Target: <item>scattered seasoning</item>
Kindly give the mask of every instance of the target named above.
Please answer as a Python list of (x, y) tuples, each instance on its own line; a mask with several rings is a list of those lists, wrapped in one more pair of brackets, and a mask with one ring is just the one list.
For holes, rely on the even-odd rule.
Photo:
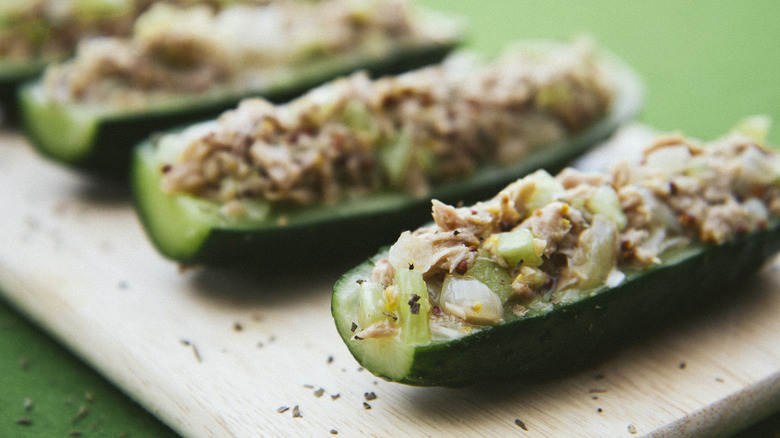
[(128, 281), (124, 280), (121, 280), (117, 285), (118, 289), (123, 290), (125, 290), (129, 288), (129, 284)]
[(331, 435), (338, 435), (338, 431), (335, 429), (331, 429), (330, 432)]
[(358, 368), (357, 366), (357, 371), (360, 372), (364, 371), (364, 368), (360, 366)]
[(637, 429), (633, 424), (629, 424), (628, 427), (628, 432), (632, 434), (636, 434), (637, 433)]
[(602, 413), (603, 411), (603, 409), (602, 408), (598, 408), (597, 411), (598, 413)]
[(600, 388), (593, 388), (588, 391), (589, 394), (602, 393), (606, 393), (607, 391), (606, 389)]
[(300, 409), (298, 405), (297, 405), (293, 407), (292, 413), (292, 417), (295, 418), (301, 418), (303, 417), (300, 411)]
[(605, 374), (601, 373), (597, 373), (599, 374), (594, 375), (594, 380), (601, 380), (605, 378)]
[(68, 436), (73, 437), (80, 437), (82, 436), (82, 432), (77, 430), (71, 430), (70, 432), (69, 430)]
[(462, 260), (458, 265), (456, 268), (456, 272), (462, 275), (466, 273), (469, 267), (468, 262), (467, 260)]
[(363, 406), (365, 410), (369, 410), (371, 409), (371, 405), (369, 403), (365, 402), (363, 402)]
[(366, 401), (371, 401), (377, 399), (377, 395), (373, 392), (367, 392), (363, 394)]
[(716, 377), (715, 380), (717, 382), (722, 383), (726, 381), (724, 379), (720, 377)]
[(241, 323), (237, 322), (235, 322), (233, 326), (233, 330), (237, 332), (239, 332), (243, 330), (243, 327)]
[(259, 341), (257, 344), (257, 348), (262, 348), (264, 345), (262, 341)]
[(456, 229), (456, 230), (453, 231), (453, 235), (456, 236), (460, 234), (460, 231)]
[(394, 315), (389, 313), (383, 312), (384, 315), (389, 317), (390, 318), (394, 320), (392, 321), (397, 321), (398, 317)]
[(16, 423), (19, 425), (25, 426), (29, 426), (32, 425), (32, 420), (28, 417), (22, 417), (18, 419), (17, 418)]
[(23, 356), (23, 357), (20, 358), (18, 362), (19, 367), (22, 371), (26, 371), (28, 370), (30, 366), (29, 362), (27, 358)]
[(76, 423), (83, 419), (88, 414), (88, 410), (86, 406), (82, 404), (74, 417), (71, 422), (75, 424)]
[(410, 271), (411, 270), (414, 270), (414, 264), (410, 263), (408, 267)]
[(323, 395), (325, 391), (323, 388), (320, 388), (315, 391), (314, 392), (314, 396), (318, 398), (319, 398)]
[(681, 369), (685, 369), (686, 367), (686, 363), (684, 362), (680, 362), (679, 367)]
[(283, 413), (290, 409), (288, 406), (281, 406), (275, 411), (278, 413)]
[(327, 359), (327, 363), (329, 364), (333, 363), (334, 359), (334, 356), (330, 355)]
[(24, 407), (25, 411), (29, 412), (30, 411), (33, 409), (33, 403), (31, 398), (30, 397), (26, 397), (24, 400)]
[(304, 384), (303, 387), (309, 389), (314, 389), (314, 385), (308, 384)]
[(598, 396), (594, 395), (591, 397), (593, 400), (598, 400)]
[(410, 310), (411, 314), (415, 315), (419, 315), (421, 305), (419, 301), (420, 301), (421, 297), (417, 294), (412, 294), (408, 302), (409, 307), (410, 305)]
[(358, 325), (354, 322), (352, 322), (351, 327), (351, 332), (355, 332), (355, 331), (358, 327)]
[(339, 398), (340, 397), (340, 393), (335, 393), (337, 394), (333, 394), (329, 397), (331, 397), (331, 400), (335, 400)]
[(528, 431), (528, 429), (524, 422), (518, 418), (517, 417), (514, 421), (515, 424), (525, 431)]
[(361, 285), (367, 281), (363, 279), (360, 279), (356, 280), (356, 282), (358, 285)]
[(196, 359), (198, 363), (202, 362), (202, 361), (201, 357), (197, 348), (193, 343), (188, 340), (184, 339), (179, 340), (183, 345), (188, 346), (190, 346), (192, 349)]

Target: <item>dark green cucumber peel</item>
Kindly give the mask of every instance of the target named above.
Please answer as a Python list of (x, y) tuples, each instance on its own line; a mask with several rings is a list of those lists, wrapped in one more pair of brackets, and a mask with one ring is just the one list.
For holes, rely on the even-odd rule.
[(345, 274), (334, 286), (332, 312), (339, 333), (353, 355), (362, 366), (376, 375), (392, 381), (419, 386), (441, 386), (458, 387), (480, 382), (512, 379), (536, 381), (558, 377), (575, 372), (604, 360), (619, 349), (657, 329), (671, 319), (707, 306), (718, 296), (732, 295), (746, 276), (759, 270), (780, 248), (780, 220), (774, 220), (769, 227), (718, 246), (697, 246), (665, 256), (663, 264), (640, 272), (628, 273), (626, 281), (614, 288), (604, 288), (594, 295), (573, 303), (558, 305), (548, 313), (504, 323), (453, 341), (433, 343), (418, 347), (400, 346), (400, 341), (352, 340), (351, 326), (356, 317), (358, 281), (369, 279), (375, 260), (386, 256), (386, 250)]
[(450, 44), (404, 47), (385, 57), (366, 55), (322, 60), (318, 65), (305, 65), (293, 74), (277, 79), (268, 88), (245, 93), (215, 93), (178, 97), (145, 110), (119, 110), (115, 108), (75, 103), (63, 104), (51, 101), (46, 95), (39, 80), (22, 85), (18, 92), (19, 115), (24, 132), (35, 148), (43, 155), (55, 161), (96, 174), (123, 178), (127, 175), (132, 148), (155, 132), (189, 124), (216, 117), (224, 111), (234, 108), (242, 98), (260, 96), (275, 102), (284, 102), (330, 79), (362, 69), (375, 76), (398, 73), (440, 61), (460, 42), (454, 41)]
[(0, 60), (0, 110), (2, 113), (2, 122), (16, 124), (18, 121), (18, 108), (17, 93), (20, 86), (25, 83), (39, 76), (47, 64), (47, 62), (43, 61), (19, 62), (5, 61)]
[(586, 130), (566, 140), (531, 154), (517, 164), (509, 166), (490, 165), (481, 167), (469, 177), (434, 187), (425, 199), (398, 192), (384, 191), (326, 206), (283, 207), (275, 206), (263, 220), (222, 220), (216, 212), (218, 204), (184, 195), (165, 195), (160, 191), (161, 163), (156, 157), (157, 140), (153, 138), (142, 144), (135, 151), (131, 176), (136, 209), (151, 241), (162, 255), (181, 264), (263, 268), (293, 267), (309, 263), (326, 264), (364, 259), (383, 243), (396, 238), (401, 231), (415, 227), (430, 217), (430, 197), (452, 205), (460, 201), (469, 203), (488, 198), (512, 181), (539, 168), (554, 172), (612, 133), (623, 123), (632, 119), (639, 110), (643, 97), (643, 88), (639, 79), (627, 66), (612, 59), (609, 69), (617, 80), (616, 99), (609, 113)]

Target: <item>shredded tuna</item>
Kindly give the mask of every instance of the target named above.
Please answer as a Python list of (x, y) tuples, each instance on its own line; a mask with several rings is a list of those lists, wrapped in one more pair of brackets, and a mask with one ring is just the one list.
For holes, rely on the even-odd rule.
[[(544, 56), (530, 51), (513, 51), (491, 64), (483, 65), (463, 56), (455, 56), (445, 63), (397, 76), (371, 80), (362, 72), (321, 87), (285, 105), (274, 106), (262, 100), (249, 100), (222, 116), (216, 128), (189, 143), (164, 176), (163, 189), (168, 192), (187, 193), (224, 202), (247, 198), (296, 203), (327, 203), (387, 187), (424, 197), (431, 185), (465, 176), (484, 163), (513, 163), (531, 151), (552, 144), (586, 127), (607, 111), (612, 101), (609, 81), (586, 44), (553, 46)], [(496, 207), (507, 212), (516, 198), (508, 197)], [(517, 219), (511, 215), (499, 218), (499, 227)], [(460, 217), (468, 222), (482, 219)], [(562, 107), (561, 100), (575, 105)]]
[(48, 94), (57, 101), (93, 102), (105, 105), (135, 108), (182, 93), (243, 93), (285, 83), (292, 68), (304, 62), (311, 66), (317, 60), (325, 61), (330, 56), (363, 49), (375, 54), (412, 43), (431, 44), (454, 38), (455, 30), (443, 29), (437, 35), (414, 22), (405, 0), (320, 0), (315, 2), (307, 1), (246, 1), (231, 2), (219, 8), (199, 1), (182, 8), (175, 3), (158, 2), (136, 20), (132, 35), (125, 38), (106, 38), (83, 40), (78, 45), (75, 57), (62, 65), (46, 70), (45, 81)]
[[(202, 5), (217, 9), (230, 2), (223, 0), (147, 0), (82, 2), (75, 0), (28, 0), (23, 4), (19, 2), (11, 6), (3, 6), (3, 20), (0, 24), (0, 59), (21, 61), (62, 59), (72, 54), (81, 39), (110, 36), (126, 36), (131, 34), (134, 21), (154, 3), (165, 3), (182, 5)], [(232, 3), (265, 4), (270, 0), (231, 0)], [(90, 7), (89, 3), (94, 3), (94, 8), (84, 15), (83, 9)]]
[[(646, 266), (660, 262), (660, 256), (671, 247), (695, 240), (708, 244), (719, 244), (768, 225), (768, 221), (779, 216), (777, 207), (780, 202), (780, 155), (765, 148), (748, 136), (733, 134), (706, 145), (680, 136), (661, 137), (645, 150), (642, 162), (634, 165), (624, 161), (615, 165), (605, 174), (587, 173), (567, 168), (555, 178), (560, 188), (546, 204), (530, 211), (528, 207), (541, 180), (537, 174), (516, 181), (490, 200), (468, 207), (455, 208), (433, 200), (434, 225), (414, 233), (422, 239), (436, 240), (436, 245), (443, 248), (459, 248), (448, 255), (451, 259), (438, 257), (424, 275), (431, 278), (452, 273), (454, 265), (461, 262), (468, 253), (460, 235), (452, 230), (467, 230), (469, 236), (479, 236), (479, 245), (470, 249), (471, 253), (486, 254), (515, 275), (541, 270), (550, 280), (541, 282), (515, 281), (511, 290), (523, 299), (572, 288), (593, 288), (615, 277), (614, 270), (629, 266)], [(545, 241), (543, 264), (538, 268), (530, 268), (522, 263), (514, 269), (495, 249), (497, 235), (520, 228), (530, 229), (534, 237)], [(617, 194), (617, 207), (628, 220), (621, 231), (610, 217), (610, 211), (590, 211), (587, 197), (605, 184), (611, 184)], [(375, 268), (371, 279), (392, 285), (393, 275), (387, 272), (389, 265), (380, 263)], [(761, 172), (756, 173), (754, 166), (760, 166)]]

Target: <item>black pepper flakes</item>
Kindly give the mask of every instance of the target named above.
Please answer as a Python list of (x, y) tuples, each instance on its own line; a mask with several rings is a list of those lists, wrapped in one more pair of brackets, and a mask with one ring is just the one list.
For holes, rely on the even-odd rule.
[(290, 409), (288, 406), (282, 406), (278, 408), (277, 408), (276, 412), (281, 414), (282, 413), (283, 413)]
[(369, 403), (365, 402), (363, 402), (363, 406), (365, 410), (369, 410), (371, 409), (371, 405)]
[(330, 432), (331, 435), (338, 435), (339, 432), (335, 429), (331, 429)]
[(366, 401), (371, 401), (377, 399), (377, 395), (373, 392), (367, 392), (363, 394)]
[(292, 413), (292, 417), (295, 418), (302, 418), (303, 416), (298, 405), (297, 405), (293, 407)]
[(32, 424), (32, 420), (28, 417), (21, 417), (16, 420), (16, 424), (18, 425), (25, 426), (31, 426)]
[(340, 397), (340, 393), (335, 393), (337, 394), (333, 394), (329, 397), (331, 397), (331, 400), (336, 400)]
[(239, 322), (235, 322), (233, 326), (233, 330), (237, 332), (241, 332), (243, 329), (243, 325)]
[(528, 431), (528, 429), (524, 422), (518, 418), (517, 417), (514, 421), (515, 424), (525, 431)]
[(416, 315), (420, 314), (420, 308), (421, 306), (419, 300), (420, 302), (421, 297), (417, 294), (412, 294), (408, 302), (409, 307), (410, 305), (410, 310), (411, 314)]
[(354, 322), (352, 322), (351, 327), (351, 332), (355, 332), (358, 327), (358, 325)]
[(74, 424), (80, 421), (87, 416), (88, 412), (88, 408), (84, 405), (80, 405), (79, 409), (71, 421)]
[(638, 432), (636, 426), (632, 425), (634, 424), (629, 424), (628, 427), (628, 432), (632, 434), (636, 434)]
[(679, 369), (685, 369), (687, 365), (686, 364), (685, 362), (680, 362), (679, 367)]
[(82, 436), (82, 432), (78, 430), (71, 430), (70, 432), (69, 430), (68, 436), (73, 437), (80, 437)]
[(328, 356), (327, 360), (327, 364), (330, 364), (334, 362), (334, 356), (330, 355), (331, 356)]
[(318, 398), (319, 398), (323, 395), (325, 391), (324, 388), (320, 388), (315, 391), (314, 392), (314, 396)]
[(597, 408), (597, 412), (600, 413), (604, 412), (603, 411), (603, 409), (601, 408)]

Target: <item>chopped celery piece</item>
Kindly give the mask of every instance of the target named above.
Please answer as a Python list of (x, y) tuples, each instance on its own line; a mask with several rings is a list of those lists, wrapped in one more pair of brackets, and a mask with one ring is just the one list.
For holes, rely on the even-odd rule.
[(503, 305), (500, 297), (485, 284), (475, 278), (459, 276), (447, 275), (443, 283), (440, 301), (444, 313), (458, 317), (472, 324), (493, 325), (502, 321), (504, 313)]
[(528, 216), (534, 211), (548, 204), (555, 199), (558, 195), (564, 191), (563, 186), (554, 177), (544, 170), (538, 170), (525, 178), (535, 183), (535, 188), (529, 198), (525, 200), (524, 205), (526, 209), (526, 216)]
[(428, 298), (427, 286), (420, 271), (406, 269), (396, 270), (395, 281), (399, 291), (398, 321), (401, 331), (401, 341), (410, 345), (422, 345), (430, 343), (432, 337), (429, 322), (431, 308)]
[(595, 214), (602, 214), (613, 221), (617, 226), (619, 230), (623, 230), (626, 226), (628, 221), (626, 216), (621, 207), (618, 195), (612, 187), (607, 185), (601, 185), (596, 191), (593, 196), (586, 201), (585, 205), (588, 210)]
[(527, 229), (517, 229), (507, 233), (502, 233), (497, 236), (497, 251), (499, 255), (503, 257), (512, 265), (517, 265), (521, 263), (531, 266), (539, 266), (543, 263), (541, 257), (544, 247), (544, 240), (536, 239), (531, 231)]
[(358, 313), (358, 323), (361, 328), (365, 328), (388, 317), (383, 313), (384, 307), (384, 302), (383, 298), (384, 288), (381, 284), (365, 281), (360, 284), (359, 290)]
[(400, 186), (403, 182), (412, 152), (412, 147), (411, 136), (406, 131), (402, 131), (401, 133), (384, 143), (380, 150), (381, 160), (382, 164), (392, 186)]
[(474, 264), (466, 271), (465, 275), (476, 279), (488, 286), (494, 292), (501, 298), (502, 303), (506, 303), (511, 294), (511, 288), (512, 278), (510, 274), (503, 268), (491, 257), (479, 256), (476, 259)]

